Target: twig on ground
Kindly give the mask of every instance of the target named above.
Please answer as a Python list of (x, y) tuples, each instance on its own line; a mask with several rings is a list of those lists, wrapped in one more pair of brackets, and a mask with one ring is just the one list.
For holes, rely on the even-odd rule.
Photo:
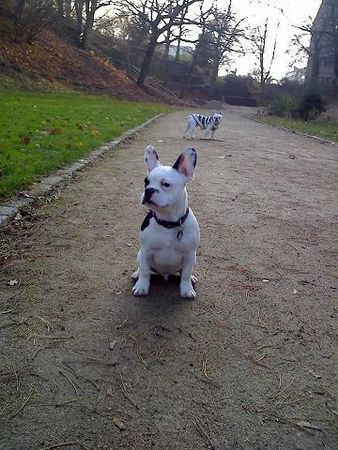
[(123, 393), (130, 402), (134, 405), (136, 409), (140, 409), (139, 408), (135, 401), (131, 395), (128, 391), (123, 380), (122, 374), (120, 373), (119, 372), (121, 383), (121, 389)]
[(244, 322), (244, 325), (248, 325), (263, 329), (267, 331), (268, 333), (269, 331), (269, 330), (267, 326), (259, 324), (257, 324), (249, 322)]
[(31, 358), (31, 360), (33, 360), (39, 352), (45, 350), (53, 348), (55, 348), (55, 346), (51, 345), (53, 346), (42, 347), (36, 350), (33, 354)]
[(145, 368), (147, 367), (147, 363), (143, 357), (140, 351), (139, 346), (138, 340), (132, 335), (130, 335), (130, 334), (126, 336), (126, 338), (130, 338), (133, 341), (134, 345), (134, 350), (137, 357), (140, 361), (144, 367)]
[(124, 319), (122, 323), (116, 327), (116, 329), (120, 329), (125, 325), (127, 324), (128, 320), (128, 318)]
[(35, 335), (35, 337), (41, 339), (60, 340), (64, 340), (73, 339), (73, 336), (57, 336), (39, 335)]
[(17, 411), (10, 415), (6, 420), (10, 420), (14, 418), (15, 417), (20, 414), (20, 413), (25, 407), (29, 401), (32, 395), (33, 395), (34, 389), (35, 384), (34, 384), (31, 389), (26, 399)]
[(46, 447), (45, 447), (41, 450), (51, 450), (56, 448), (69, 446), (80, 445), (83, 449), (84, 447), (78, 441), (74, 441), (72, 442), (64, 442), (56, 444)]
[(91, 360), (99, 362), (106, 365), (110, 365), (115, 366), (116, 364), (116, 362), (114, 361), (108, 361), (101, 358), (96, 357), (82, 353), (83, 352), (75, 351), (74, 349), (73, 353), (80, 355)]
[(47, 332), (49, 333), (51, 328), (52, 330), (53, 328), (49, 321), (46, 319), (40, 316), (31, 315), (33, 316), (29, 316), (29, 317), (37, 319), (41, 321), (45, 324), (47, 328)]
[(71, 385), (73, 388), (77, 396), (79, 396), (79, 394), (77, 388), (74, 383), (63, 371), (59, 370), (59, 373), (65, 377)]
[(16, 391), (19, 392), (19, 386), (20, 388), (18, 374), (16, 369), (14, 363), (11, 363), (12, 365), (15, 376), (16, 382)]
[(93, 385), (98, 391), (100, 390), (99, 386), (92, 380), (82, 375), (77, 373), (70, 365), (63, 361), (62, 362), (62, 363), (67, 369), (68, 370), (74, 375), (76, 379), (82, 379)]
[(279, 385), (277, 391), (272, 395), (267, 398), (272, 399), (273, 399), (280, 396), (283, 393), (293, 384), (294, 380), (294, 377), (282, 390), (282, 377), (280, 374), (279, 379)]
[(213, 382), (213, 380), (208, 376), (206, 367), (207, 365), (207, 360), (206, 358), (202, 358), (202, 370), (205, 377), (209, 382)]
[(215, 447), (208, 433), (207, 433), (199, 420), (195, 418), (193, 421), (194, 426), (197, 428), (197, 429), (203, 436), (206, 440), (211, 449), (214, 450), (215, 448)]

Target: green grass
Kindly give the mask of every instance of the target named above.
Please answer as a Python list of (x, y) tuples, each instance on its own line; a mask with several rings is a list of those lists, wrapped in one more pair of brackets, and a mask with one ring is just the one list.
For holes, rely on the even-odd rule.
[(274, 125), (290, 128), (302, 132), (322, 138), (338, 142), (338, 121), (311, 121), (307, 122), (299, 120), (292, 119), (279, 117), (274, 117), (270, 116), (270, 117), (261, 118), (260, 120)]
[(0, 200), (7, 199), (41, 177), (82, 157), (91, 150), (108, 141), (120, 135), (125, 131), (142, 123), (159, 113), (169, 109), (164, 106), (156, 104), (115, 100), (107, 97), (82, 94), (8, 93), (0, 93)]

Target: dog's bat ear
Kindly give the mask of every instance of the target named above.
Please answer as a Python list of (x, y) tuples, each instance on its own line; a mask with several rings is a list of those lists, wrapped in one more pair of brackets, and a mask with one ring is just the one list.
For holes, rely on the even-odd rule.
[(197, 153), (195, 149), (193, 148), (187, 148), (178, 158), (173, 167), (176, 170), (184, 176), (187, 182), (192, 180), (197, 161)]
[(145, 150), (144, 160), (148, 170), (148, 172), (150, 172), (156, 167), (161, 166), (161, 162), (160, 162), (158, 154), (156, 150), (153, 145), (148, 145)]

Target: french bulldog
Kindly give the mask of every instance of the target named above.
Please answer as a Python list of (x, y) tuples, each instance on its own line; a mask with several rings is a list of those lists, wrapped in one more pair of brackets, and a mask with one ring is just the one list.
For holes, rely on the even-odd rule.
[(196, 298), (196, 293), (193, 286), (196, 280), (192, 273), (196, 260), (196, 252), (200, 236), (198, 223), (192, 211), (188, 205), (186, 184), (193, 179), (194, 172), (197, 160), (197, 151), (192, 148), (187, 148), (178, 158), (172, 167), (161, 164), (157, 151), (152, 145), (148, 145), (145, 150), (145, 163), (148, 170), (148, 174), (144, 181), (145, 187), (141, 197), (141, 203), (150, 209), (141, 226), (140, 237), (140, 249), (137, 257), (138, 269), (132, 276), (136, 282), (131, 292), (136, 296), (143, 296), (148, 294), (150, 285), (150, 275), (154, 272), (163, 276), (166, 281), (170, 275), (180, 272), (180, 296), (184, 298)]
[(190, 114), (187, 118), (187, 126), (183, 136), (185, 139), (188, 134), (191, 139), (195, 136), (196, 129), (199, 128), (204, 131), (204, 138), (207, 139), (207, 138), (214, 139), (215, 132), (219, 125), (222, 118), (222, 113), (215, 113), (210, 116), (207, 116), (199, 114)]

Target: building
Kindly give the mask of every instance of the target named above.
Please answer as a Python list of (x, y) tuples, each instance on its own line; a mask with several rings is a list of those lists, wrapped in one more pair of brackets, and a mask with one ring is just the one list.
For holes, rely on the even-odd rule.
[(306, 72), (305, 83), (310, 87), (315, 88), (319, 88), (323, 95), (338, 95), (338, 0), (323, 0), (312, 27), (312, 34), (307, 68)]

